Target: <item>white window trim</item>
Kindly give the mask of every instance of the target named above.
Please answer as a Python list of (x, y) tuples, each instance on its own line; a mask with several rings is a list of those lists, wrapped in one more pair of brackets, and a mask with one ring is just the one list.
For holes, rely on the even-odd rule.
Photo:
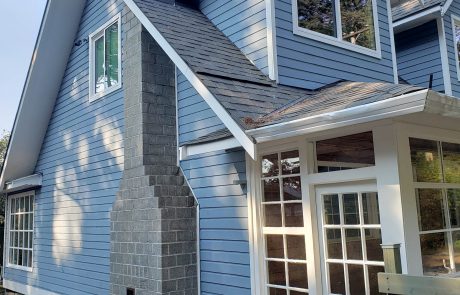
[[(377, 0), (372, 0), (374, 28), (375, 30), (375, 36), (376, 48), (375, 50), (366, 48), (340, 39), (337, 37), (330, 36), (323, 34), (304, 28), (298, 26), (298, 9), (297, 0), (292, 0), (292, 11), (293, 33), (297, 35), (305, 37), (328, 44), (346, 49), (352, 51), (380, 59), (382, 58), (380, 40), (379, 25), (377, 8)], [(341, 26), (339, 26), (340, 22), (340, 13), (336, 13), (337, 33), (338, 36), (341, 36)], [(335, 0), (336, 7), (340, 7), (339, 2), (341, 0)]]
[(455, 51), (456, 73), (457, 71), (457, 80), (460, 81), (460, 72), (459, 57), (458, 55), (459, 53), (456, 42), (455, 25), (456, 22), (460, 27), (460, 17), (457, 16), (452, 14), (451, 16), (452, 32), (453, 40), (453, 44)]
[[(121, 88), (122, 86), (122, 80), (121, 68), (122, 70), (121, 61), (121, 34), (122, 36), (121, 27), (121, 13), (119, 13), (103, 25), (96, 30), (91, 34), (90, 34), (88, 39), (89, 41), (89, 101), (92, 102), (97, 100), (102, 97), (107, 95)], [(118, 21), (118, 67), (119, 65), (118, 74), (118, 81), (117, 85), (111, 87), (99, 93), (95, 93), (95, 81), (94, 83), (95, 72), (94, 43), (98, 37), (104, 34), (105, 29), (109, 27)]]
[[(22, 193), (11, 195), (7, 197), (7, 207), (6, 218), (5, 226), (6, 224), (6, 229), (5, 249), (5, 256), (6, 262), (5, 264), (7, 268), (12, 268), (21, 270), (29, 272), (33, 272), (34, 256), (34, 250), (35, 230), (34, 226), (35, 216), (35, 191), (28, 191)], [(34, 198), (32, 210), (33, 214), (32, 225), (32, 246), (31, 250), (32, 252), (32, 256), (31, 267), (28, 267), (16, 265), (9, 262), (10, 238), (10, 226), (11, 200), (14, 198), (19, 198), (26, 196), (33, 196)]]

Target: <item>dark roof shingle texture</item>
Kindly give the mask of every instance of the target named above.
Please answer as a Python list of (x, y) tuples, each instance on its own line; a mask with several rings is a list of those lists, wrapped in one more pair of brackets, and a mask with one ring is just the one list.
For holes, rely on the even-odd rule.
[(443, 5), (445, 2), (445, 0), (425, 0), (423, 5), (420, 0), (408, 0), (406, 1), (401, 1), (392, 7), (392, 13), (393, 21), (397, 21), (404, 18), (414, 14), (438, 5)]

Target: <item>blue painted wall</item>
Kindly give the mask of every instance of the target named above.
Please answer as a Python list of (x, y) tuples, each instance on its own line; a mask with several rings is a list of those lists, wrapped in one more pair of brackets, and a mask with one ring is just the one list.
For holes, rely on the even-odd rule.
[(455, 43), (453, 31), (453, 26), (451, 16), (454, 15), (460, 18), (460, 3), (457, 1), (453, 1), (450, 7), (446, 13), (443, 18), (445, 33), (447, 52), (451, 82), (452, 89), (453, 95), (460, 98), (460, 81), (458, 80), (457, 69), (455, 54)]
[(434, 20), (419, 26), (395, 35), (395, 41), (398, 66), (398, 72), (399, 76), (411, 84), (425, 87), (429, 87), (429, 82), (430, 74), (433, 74), (433, 88), (435, 91), (444, 92), (444, 86), (439, 41), (436, 21)]
[(391, 44), (388, 21), (387, 5), (385, 0), (377, 0), (379, 25), (382, 54), (381, 59), (359, 53), (297, 35), (293, 34), (292, 7), (292, 0), (275, 0), (276, 34), (279, 80), (281, 84), (313, 89), (335, 82), (342, 79), (354, 81), (377, 81), (394, 82), (392, 62)]
[(200, 206), (200, 227), (201, 287), (202, 295), (226, 294), (251, 295), (250, 278), (248, 227), (248, 214), (246, 190), (239, 185), (232, 184), (234, 180), (245, 180), (245, 152), (241, 150), (215, 152), (192, 157), (181, 162), (181, 166), (194, 194), (198, 199)]
[(200, 9), (214, 24), (218, 28), (245, 54), (247, 58), (253, 62), (261, 71), (268, 75), (267, 39), (266, 22), (266, 0), (200, 0)]
[(208, 105), (191, 84), (178, 69), (177, 72), (177, 97), (179, 136), (179, 145), (191, 140), (193, 140), (225, 127), (221, 121), (210, 108)]
[[(88, 95), (88, 44), (73, 48), (49, 125), (35, 170), (43, 174), (43, 187), (37, 191), (35, 200), (34, 243), (33, 272), (28, 272), (5, 267), (4, 275), (6, 279), (33, 286), (60, 294), (109, 294), (110, 211), (118, 189), (123, 167), (123, 124), (124, 110), (122, 89), (89, 104)], [(123, 8), (122, 0), (88, 0), (76, 39), (84, 39), (119, 12)]]

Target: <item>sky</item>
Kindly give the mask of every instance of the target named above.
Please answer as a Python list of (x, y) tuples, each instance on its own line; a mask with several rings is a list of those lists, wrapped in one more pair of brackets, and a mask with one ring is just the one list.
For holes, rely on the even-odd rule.
[(3, 130), (11, 131), (27, 74), (46, 3), (46, 0), (0, 0), (0, 10), (1, 14), (0, 21), (0, 124), (0, 136)]

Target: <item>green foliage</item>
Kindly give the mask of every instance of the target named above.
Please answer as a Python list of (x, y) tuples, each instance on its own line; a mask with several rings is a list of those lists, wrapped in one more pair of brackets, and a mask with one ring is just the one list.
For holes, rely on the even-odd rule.
[(4, 130), (0, 136), (0, 171), (2, 170), (1, 167), (2, 168), (4, 160), (4, 157), (7, 149), (8, 143), (10, 136), (10, 134)]

